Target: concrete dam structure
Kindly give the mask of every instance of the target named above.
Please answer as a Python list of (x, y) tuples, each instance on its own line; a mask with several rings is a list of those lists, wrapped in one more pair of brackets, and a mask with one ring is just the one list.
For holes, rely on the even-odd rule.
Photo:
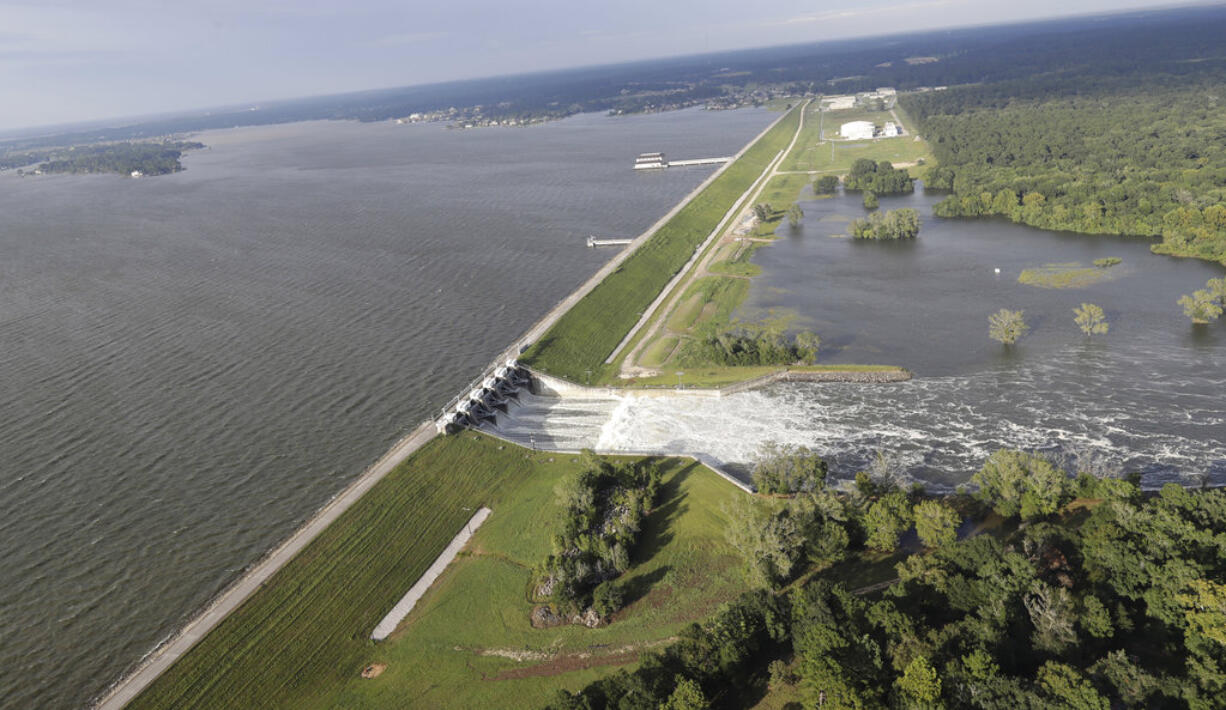
[(516, 398), (521, 389), (531, 385), (531, 374), (514, 359), (508, 359), (501, 365), (488, 371), (472, 383), (469, 392), (452, 400), (443, 410), (442, 414), (435, 422), (436, 430), (441, 434), (451, 433), (467, 427), (477, 428), (483, 424), (495, 422), (498, 411), (505, 411), (510, 401)]

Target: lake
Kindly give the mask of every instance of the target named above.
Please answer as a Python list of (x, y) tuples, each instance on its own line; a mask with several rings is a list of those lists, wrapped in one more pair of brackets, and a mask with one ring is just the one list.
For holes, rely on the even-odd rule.
[(136, 180), (111, 176), (0, 176), (0, 359), (0, 708), (79, 707), (139, 659), (482, 370), (483, 366), (613, 255), (583, 246), (588, 233), (616, 237), (640, 233), (709, 174), (712, 167), (636, 173), (630, 167), (638, 152), (662, 150), (677, 158), (732, 154), (779, 115), (765, 111), (687, 112), (613, 118), (589, 114), (539, 126), (458, 131), (436, 126), (315, 122), (203, 132), (198, 138), (210, 148), (186, 155), (182, 174)]

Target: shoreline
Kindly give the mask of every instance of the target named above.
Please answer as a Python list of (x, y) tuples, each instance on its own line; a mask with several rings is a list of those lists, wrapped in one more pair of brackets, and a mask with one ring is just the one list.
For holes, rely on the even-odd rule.
[[(356, 479), (335, 495), (283, 541), (245, 569), (241, 575), (191, 617), (189, 621), (152, 649), (87, 705), (95, 710), (120, 710), (139, 695), (219, 624), (260, 589), (298, 553), (377, 483), (407, 458), (437, 436), (433, 420), (428, 420), (400, 439)], [(718, 168), (627, 246), (553, 307), (510, 346), (497, 354), (482, 376), (508, 359), (518, 356), (522, 344), (539, 338), (578, 301), (588, 294), (729, 167), (788, 115), (785, 111), (746, 143), (729, 161)]]

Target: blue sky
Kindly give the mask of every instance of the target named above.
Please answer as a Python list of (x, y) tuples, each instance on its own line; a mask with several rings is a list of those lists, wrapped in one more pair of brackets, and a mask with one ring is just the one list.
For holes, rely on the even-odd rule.
[(746, 0), (606, 0), (599, 2), (548, 0), (449, 0), (429, 3), (407, 0), (0, 0), (0, 130), (230, 104), (731, 49), (1179, 4), (1150, 0), (868, 0), (751, 2)]

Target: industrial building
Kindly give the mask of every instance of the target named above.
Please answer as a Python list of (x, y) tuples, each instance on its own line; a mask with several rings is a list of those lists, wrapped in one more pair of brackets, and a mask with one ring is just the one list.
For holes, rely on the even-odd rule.
[(873, 123), (868, 121), (853, 121), (841, 125), (840, 130), (840, 134), (844, 139), (857, 140), (872, 139), (875, 134), (875, 127)]

